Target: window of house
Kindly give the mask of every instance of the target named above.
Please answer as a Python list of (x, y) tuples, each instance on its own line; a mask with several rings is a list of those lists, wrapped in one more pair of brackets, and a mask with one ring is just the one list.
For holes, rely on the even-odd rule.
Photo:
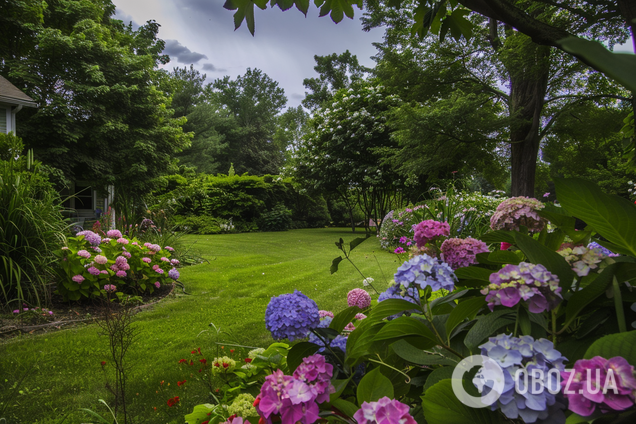
[(75, 184), (75, 195), (74, 197), (75, 203), (74, 209), (93, 209), (93, 191), (91, 187), (87, 185)]
[(6, 119), (7, 113), (6, 109), (0, 108), (0, 133), (7, 133), (7, 121)]

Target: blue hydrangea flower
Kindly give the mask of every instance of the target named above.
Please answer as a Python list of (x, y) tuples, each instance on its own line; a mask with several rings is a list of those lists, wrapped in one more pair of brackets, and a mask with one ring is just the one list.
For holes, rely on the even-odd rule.
[(272, 333), (272, 337), (277, 340), (286, 338), (291, 341), (307, 337), (310, 330), (317, 328), (320, 322), (318, 305), (297, 289), (294, 293), (273, 297), (267, 307), (265, 315), (266, 327)]
[(588, 250), (589, 249), (594, 249), (598, 251), (598, 252), (611, 257), (619, 256), (621, 255), (615, 253), (608, 249), (600, 245), (600, 244), (596, 242), (592, 242), (587, 245)]
[[(564, 363), (566, 359), (555, 349), (552, 342), (546, 339), (535, 340), (530, 336), (512, 337), (501, 333), (480, 346), (482, 355), (487, 356), (497, 362), (504, 373), (504, 387), (500, 397), (491, 407), (493, 411), (499, 409), (510, 419), (516, 419), (520, 418), (526, 423), (548, 424), (547, 423), (561, 424), (565, 423), (565, 401), (559, 391), (559, 373), (565, 369)], [(494, 385), (491, 380), (484, 381), (482, 369), (473, 381), (476, 387), (483, 389), (482, 395), (486, 395)], [(515, 386), (515, 378), (519, 370), (529, 378), (522, 377), (516, 382), (519, 392)], [(559, 372), (549, 372), (554, 369)], [(527, 380), (528, 387), (525, 386)]]
[[(417, 305), (421, 304), (419, 295), (419, 291), (417, 287), (412, 287), (407, 289), (403, 289), (400, 285), (396, 284), (396, 285), (391, 286), (385, 291), (380, 294), (378, 298), (378, 303), (388, 299), (399, 299), (408, 301)], [(403, 315), (405, 313), (398, 313), (387, 318), (390, 320), (397, 318)], [(415, 313), (419, 311), (415, 309), (406, 312)]]
[(180, 275), (177, 269), (176, 268), (172, 268), (168, 273), (168, 275), (171, 279), (176, 280), (178, 279)]
[(406, 289), (413, 288), (424, 289), (429, 285), (433, 291), (444, 289), (450, 291), (454, 290), (457, 279), (452, 269), (449, 265), (438, 259), (423, 254), (414, 257), (400, 266), (394, 276), (395, 283)]
[(76, 234), (76, 236), (84, 236), (86, 241), (87, 241), (93, 246), (98, 246), (101, 242), (101, 237), (97, 234), (89, 230), (84, 230), (86, 231), (81, 231)]

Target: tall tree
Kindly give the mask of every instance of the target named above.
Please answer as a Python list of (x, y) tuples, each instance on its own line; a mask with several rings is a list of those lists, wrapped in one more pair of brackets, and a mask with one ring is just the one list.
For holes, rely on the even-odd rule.
[(302, 103), (309, 109), (316, 109), (331, 99), (336, 91), (344, 88), (348, 88), (353, 82), (361, 80), (370, 70), (360, 65), (356, 56), (347, 51), (339, 55), (335, 53), (327, 56), (313, 56), (316, 63), (314, 70), (319, 74), (319, 78), (308, 78), (303, 80), (303, 84), (310, 92), (305, 93), (305, 98)]
[[(159, 25), (152, 20), (135, 31), (112, 18), (116, 7), (108, 0), (60, 1), (50, 2), (44, 10), (35, 8), (36, 2), (9, 2), (8, 16), (14, 16), (14, 25), (22, 28), (21, 39), (2, 43), (1, 73), (17, 85), (25, 88), (28, 94), (38, 102), (39, 109), (22, 111), (18, 116), (18, 130), (26, 143), (44, 163), (61, 169), (68, 178), (87, 180), (97, 187), (114, 184), (133, 194), (145, 193), (154, 177), (174, 171), (174, 154), (189, 144), (189, 138), (182, 130), (183, 119), (174, 119), (166, 106), (170, 99), (156, 86), (161, 77), (157, 65), (167, 63), (169, 58), (160, 54), (164, 45), (157, 37)], [(20, 26), (23, 14), (39, 17)]]

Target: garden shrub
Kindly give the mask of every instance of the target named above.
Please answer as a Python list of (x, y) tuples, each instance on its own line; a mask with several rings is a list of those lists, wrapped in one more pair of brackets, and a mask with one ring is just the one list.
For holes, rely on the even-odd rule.
[(280, 204), (274, 207), (271, 211), (262, 213), (258, 221), (258, 226), (261, 231), (285, 231), (290, 229), (292, 222), (291, 211)]
[(59, 258), (57, 293), (63, 296), (64, 300), (78, 300), (83, 297), (88, 298), (100, 297), (108, 291), (116, 290), (126, 293), (152, 293), (155, 289), (179, 279), (179, 273), (176, 268), (179, 264), (178, 260), (170, 259), (174, 249), (170, 246), (162, 247), (156, 244), (142, 243), (139, 239), (123, 236), (119, 230), (109, 230), (104, 238), (91, 231), (82, 231), (75, 237), (68, 237), (66, 246), (55, 253)]
[(51, 253), (62, 245), (64, 239), (63, 232), (66, 226), (62, 213), (63, 208), (58, 193), (49, 182), (39, 162), (33, 162), (31, 152), (24, 154), (21, 140), (11, 134), (0, 134), (0, 180), (0, 304), (10, 308), (14, 304), (20, 307), (24, 303), (39, 306), (48, 300), (49, 287), (54, 271), (54, 259)]

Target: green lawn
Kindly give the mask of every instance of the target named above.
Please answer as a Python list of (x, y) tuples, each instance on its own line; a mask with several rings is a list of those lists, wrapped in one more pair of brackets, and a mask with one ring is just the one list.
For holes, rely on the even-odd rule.
[[(252, 346), (265, 346), (273, 342), (264, 324), (264, 311), (271, 297), (298, 289), (315, 300), (320, 308), (336, 311), (346, 308), (346, 295), (349, 290), (361, 286), (362, 278), (348, 262), (341, 263), (339, 272), (331, 276), (329, 270), (331, 260), (340, 253), (333, 243), (341, 237), (347, 242), (362, 235), (342, 229), (309, 229), (275, 233), (257, 233), (205, 236), (186, 236), (185, 243), (191, 245), (210, 262), (180, 269), (181, 277), (189, 294), (163, 300), (158, 306), (135, 315), (139, 336), (128, 356), (134, 367), (130, 374), (129, 397), (136, 423), (182, 423), (182, 417), (191, 410), (192, 405), (206, 401), (206, 391), (195, 383), (196, 370), (176, 364), (180, 358), (190, 358), (190, 350), (199, 347), (211, 358), (217, 346), (215, 341)], [(6, 406), (5, 417), (8, 423), (56, 423), (66, 414), (70, 414), (64, 423), (86, 423), (92, 420), (78, 408), (90, 408), (104, 414), (104, 409), (98, 407), (98, 399), (110, 400), (111, 396), (105, 388), (105, 373), (99, 362), (109, 359), (106, 353), (107, 340), (96, 325), (85, 325), (48, 334), (18, 337), (0, 345), (0, 403), (0, 412)], [(397, 257), (381, 250), (377, 238), (372, 237), (354, 250), (353, 260), (365, 275), (373, 277), (380, 291), (387, 286), (373, 254), (390, 280), (397, 266)], [(17, 389), (21, 392), (8, 400), (10, 389), (26, 372), (27, 376)], [(166, 399), (178, 395), (182, 401), (179, 407), (167, 408)], [(216, 337), (209, 323), (214, 323), (223, 333)], [(178, 388), (176, 382), (183, 379), (189, 380), (185, 386)]]

